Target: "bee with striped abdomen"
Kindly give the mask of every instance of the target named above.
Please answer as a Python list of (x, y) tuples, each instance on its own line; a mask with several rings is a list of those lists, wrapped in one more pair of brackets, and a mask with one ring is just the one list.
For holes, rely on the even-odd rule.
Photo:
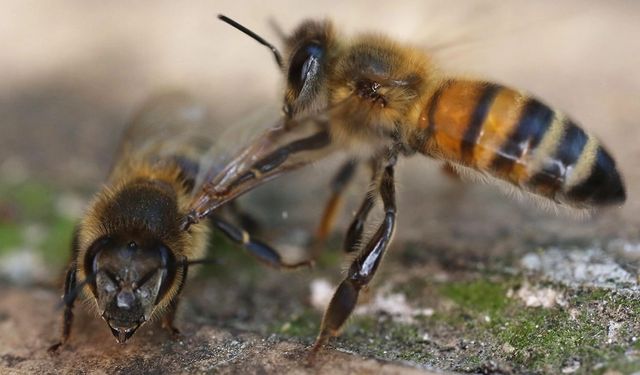
[[(334, 179), (333, 192), (318, 232), (323, 237), (329, 229), (341, 192), (353, 173), (354, 166), (364, 161), (372, 169), (372, 190), (366, 195), (347, 233), (344, 249), (348, 252), (360, 250), (349, 269), (348, 274), (338, 287), (324, 316), (314, 352), (337, 334), (355, 307), (360, 290), (371, 281), (390, 242), (395, 228), (396, 214), (394, 183), (394, 169), (398, 157), (422, 154), (507, 183), (516, 188), (564, 206), (586, 209), (625, 202), (624, 184), (613, 159), (594, 136), (587, 133), (566, 116), (528, 94), (493, 83), (448, 77), (436, 67), (427, 53), (378, 35), (362, 35), (349, 39), (338, 37), (330, 22), (303, 22), (285, 42), (285, 58), (271, 45), (251, 31), (222, 15), (223, 20), (271, 48), (287, 80), (284, 96), (284, 116), (281, 124), (257, 139), (216, 177), (203, 187), (184, 226), (196, 223), (221, 204), (285, 172), (302, 167), (339, 149), (352, 152), (352, 157)], [(378, 195), (383, 202), (384, 217), (376, 232), (361, 246), (364, 225)]]
[(73, 241), (71, 261), (66, 274), (63, 299), (64, 310), (62, 335), (59, 342), (51, 346), (49, 351), (54, 352), (68, 340), (73, 319), (73, 309), (76, 298), (81, 294), (89, 299), (97, 312), (106, 322), (118, 342), (125, 343), (142, 324), (161, 317), (163, 326), (176, 333), (173, 322), (180, 292), (184, 287), (190, 265), (210, 262), (204, 258), (210, 231), (208, 224), (248, 250), (251, 255), (274, 267), (296, 267), (309, 264), (305, 262), (294, 264), (284, 263), (277, 252), (219, 216), (212, 216), (210, 222), (202, 222), (185, 231), (179, 226), (191, 203), (192, 193), (207, 174), (214, 173), (217, 167), (215, 160), (224, 156), (213, 152), (212, 143), (217, 140), (203, 136), (209, 124), (206, 107), (184, 94), (171, 93), (150, 100), (135, 117), (123, 136), (118, 156), (104, 188), (96, 194), (76, 228)]

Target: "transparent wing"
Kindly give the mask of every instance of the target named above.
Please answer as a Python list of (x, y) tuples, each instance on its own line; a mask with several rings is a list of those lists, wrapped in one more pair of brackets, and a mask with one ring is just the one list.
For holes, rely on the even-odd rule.
[(111, 178), (116, 179), (129, 172), (129, 168), (139, 163), (155, 164), (154, 163), (176, 162), (181, 168), (185, 177), (193, 180), (196, 191), (200, 184), (221, 171), (246, 143), (274, 122), (267, 120), (277, 118), (277, 112), (271, 108), (261, 108), (252, 112), (239, 121), (228, 125), (219, 123), (214, 117), (215, 111), (210, 111), (206, 104), (183, 92), (169, 92), (151, 98), (137, 111), (123, 135), (119, 148), (117, 161), (112, 169)]
[(243, 149), (254, 139), (278, 122), (279, 114), (277, 108), (269, 106), (265, 106), (254, 109), (243, 117), (228, 124), (216, 124), (213, 139), (200, 158), (201, 169), (196, 180), (196, 190), (222, 172)]
[(210, 120), (206, 106), (187, 94), (180, 92), (171, 92), (162, 94), (151, 98), (137, 111), (123, 135), (119, 148), (118, 157), (110, 175), (113, 180), (129, 172), (129, 168), (143, 162), (151, 164), (171, 159), (181, 158), (195, 162), (204, 151), (211, 147), (212, 137), (206, 135), (203, 131)]

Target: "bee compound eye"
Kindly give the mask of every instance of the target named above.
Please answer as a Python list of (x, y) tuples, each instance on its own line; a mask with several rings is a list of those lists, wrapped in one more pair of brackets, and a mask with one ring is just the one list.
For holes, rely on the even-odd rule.
[(324, 51), (321, 45), (317, 42), (311, 42), (296, 51), (291, 61), (289, 71), (288, 78), (290, 83), (298, 93), (301, 92), (308, 80), (312, 77), (318, 74), (320, 67), (320, 60), (322, 59)]

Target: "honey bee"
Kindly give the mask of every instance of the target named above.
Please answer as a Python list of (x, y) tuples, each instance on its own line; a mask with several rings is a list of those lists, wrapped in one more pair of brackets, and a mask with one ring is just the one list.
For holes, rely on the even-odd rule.
[[(610, 154), (593, 135), (586, 132), (567, 116), (528, 94), (496, 83), (451, 77), (440, 71), (428, 53), (380, 35), (366, 34), (347, 39), (338, 35), (329, 21), (304, 21), (285, 41), (284, 59), (275, 47), (247, 28), (224, 16), (219, 18), (270, 48), (286, 79), (282, 121), (271, 130), (255, 140), (215, 178), (203, 186), (185, 220), (184, 227), (197, 223), (221, 204), (286, 172), (300, 168), (338, 150), (347, 150), (353, 157), (341, 169), (332, 184), (334, 190), (317, 233), (323, 236), (330, 227), (341, 192), (358, 164), (367, 163), (372, 171), (372, 187), (364, 199), (347, 232), (344, 248), (346, 252), (359, 251), (348, 269), (347, 275), (337, 288), (324, 315), (319, 333), (311, 353), (315, 353), (339, 332), (355, 307), (361, 290), (373, 279), (394, 233), (397, 212), (394, 185), (394, 170), (398, 157), (421, 154), (511, 185), (517, 190), (541, 197), (558, 205), (588, 210), (602, 206), (622, 204), (626, 198), (624, 183)], [(378, 195), (382, 201), (384, 216), (377, 229), (369, 239), (363, 241), (363, 227)]]
[(96, 311), (105, 321), (118, 342), (123, 344), (146, 322), (160, 318), (164, 327), (175, 333), (174, 320), (177, 305), (191, 265), (212, 262), (205, 255), (211, 226), (242, 246), (258, 259), (274, 267), (295, 268), (309, 263), (284, 263), (277, 252), (264, 243), (254, 239), (245, 231), (219, 216), (212, 216), (210, 223), (202, 222), (185, 231), (180, 228), (181, 218), (187, 213), (192, 193), (204, 175), (215, 173), (219, 154), (211, 154), (213, 140), (203, 137), (203, 128), (209, 124), (206, 107), (184, 93), (174, 92), (153, 98), (139, 111), (122, 137), (119, 153), (105, 186), (96, 194), (76, 228), (73, 238), (72, 255), (65, 279), (63, 301), (63, 326), (60, 341), (50, 347), (49, 351), (54, 352), (69, 339), (73, 317), (73, 309), (76, 298), (82, 294), (92, 301)]

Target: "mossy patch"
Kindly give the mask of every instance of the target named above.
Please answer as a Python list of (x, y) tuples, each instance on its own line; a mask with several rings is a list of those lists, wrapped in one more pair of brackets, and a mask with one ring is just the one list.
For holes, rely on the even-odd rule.
[(432, 288), (432, 282), (428, 279), (424, 277), (411, 277), (411, 278), (395, 286), (392, 291), (404, 294), (408, 300), (413, 301), (416, 303), (424, 302), (425, 297), (430, 297), (425, 292)]
[[(69, 256), (72, 236), (75, 220), (62, 215), (58, 211), (55, 206), (58, 191), (55, 187), (36, 182), (31, 181), (13, 185), (0, 185), (0, 206), (7, 207), (10, 214), (0, 222), (0, 253), (6, 253), (11, 250), (23, 249), (27, 247), (40, 253), (47, 264), (54, 268), (62, 268)], [(26, 229), (31, 226), (36, 227), (35, 233), (30, 232)]]
[(56, 215), (54, 204), (57, 193), (56, 189), (46, 184), (30, 181), (24, 183), (12, 185), (6, 185), (0, 186), (0, 203), (12, 206), (16, 208), (18, 220), (23, 221), (51, 221)]
[(567, 312), (561, 309), (523, 308), (494, 329), (494, 332), (500, 340), (511, 345), (514, 349), (511, 358), (515, 363), (535, 369), (554, 368), (560, 368), (564, 362), (573, 357), (592, 362), (594, 361), (588, 359), (603, 353), (598, 344), (603, 341), (606, 334), (606, 327), (600, 322), (588, 318), (586, 313), (581, 313), (575, 320)]
[(336, 341), (338, 346), (352, 348), (364, 355), (392, 360), (400, 360), (418, 363), (423, 363), (432, 357), (427, 344), (423, 337), (424, 333), (419, 325), (394, 321), (388, 317), (384, 316), (357, 316), (352, 319), (342, 335)]
[(451, 300), (464, 309), (474, 312), (487, 314), (492, 317), (497, 316), (508, 304), (507, 292), (509, 288), (509, 282), (495, 282), (484, 279), (479, 279), (473, 281), (449, 283), (442, 285), (439, 289), (440, 293)]
[[(603, 373), (607, 368), (625, 373), (636, 371), (637, 365), (627, 357), (629, 350), (637, 350), (640, 344), (631, 340), (638, 325), (637, 301), (610, 291), (595, 290), (566, 290), (556, 285), (547, 285), (565, 294), (566, 304), (550, 308), (526, 307), (523, 302), (508, 292), (516, 289), (524, 282), (516, 277), (489, 277), (481, 276), (476, 279), (441, 283), (431, 281), (419, 284), (426, 288), (422, 292), (436, 297), (432, 302), (435, 309), (434, 315), (418, 317), (412, 322), (400, 322), (385, 314), (361, 315), (352, 317), (341, 336), (331, 341), (330, 345), (367, 356), (388, 360), (401, 360), (420, 365), (465, 372), (559, 373), (564, 369), (573, 370), (578, 374)], [(270, 332), (287, 337), (294, 337), (308, 344), (312, 343), (318, 331), (321, 319), (321, 313), (309, 308), (271, 325)], [(622, 322), (618, 329), (617, 338), (610, 342), (610, 325), (612, 320)], [(413, 284), (410, 290), (419, 294)]]
[(48, 264), (53, 264), (57, 266), (62, 266), (67, 262), (71, 252), (71, 244), (76, 221), (65, 217), (56, 217), (50, 224), (48, 227), (45, 239), (38, 249), (43, 253), (43, 257)]
[(20, 231), (20, 227), (14, 223), (0, 223), (0, 254), (2, 254), (21, 245), (23, 240), (22, 235)]
[(306, 309), (301, 312), (294, 314), (288, 319), (282, 322), (273, 324), (270, 330), (271, 333), (277, 333), (288, 337), (305, 338), (309, 339), (313, 338), (317, 335), (320, 325), (321, 315), (317, 312), (311, 309)]
[(342, 249), (342, 244), (337, 240), (331, 240), (325, 248), (321, 250), (319, 256), (316, 261), (317, 268), (327, 269), (331, 269), (340, 266), (345, 260), (348, 257)]
[[(621, 319), (616, 313), (625, 310), (624, 319), (637, 322), (638, 314), (635, 309), (640, 303), (635, 299), (618, 295), (614, 292), (598, 289), (578, 291), (571, 295), (566, 306), (558, 306), (551, 308), (525, 307), (520, 300), (508, 298), (507, 293), (514, 281), (497, 282), (480, 279), (474, 281), (448, 284), (441, 287), (440, 292), (455, 303), (461, 309), (449, 311), (445, 314), (434, 315), (435, 319), (442, 319), (447, 323), (463, 322), (468, 335), (493, 342), (496, 348), (510, 348), (504, 357), (505, 361), (527, 371), (554, 373), (566, 366), (570, 361), (578, 361), (580, 366), (576, 373), (590, 373), (599, 368), (620, 368), (615, 364), (621, 361), (625, 351), (625, 345), (610, 341), (608, 334), (610, 320)], [(622, 324), (618, 334), (624, 336), (633, 334), (627, 325)], [(483, 321), (482, 314), (491, 318)]]
[(599, 364), (597, 368), (592, 372), (583, 372), (585, 373), (597, 375), (605, 375), (618, 374), (630, 374), (637, 375), (640, 370), (640, 359), (633, 360), (633, 361), (628, 358), (622, 356), (622, 357), (616, 360), (610, 362), (606, 364)]

